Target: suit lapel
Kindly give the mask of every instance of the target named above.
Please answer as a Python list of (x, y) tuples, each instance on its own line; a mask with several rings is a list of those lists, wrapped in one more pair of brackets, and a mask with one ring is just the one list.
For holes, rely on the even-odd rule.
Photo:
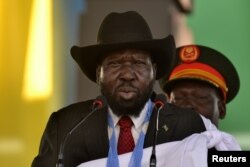
[(86, 143), (90, 157), (95, 157), (100, 158), (105, 157), (108, 155), (109, 145), (108, 135), (107, 122), (107, 108), (102, 109), (95, 112), (97, 112), (94, 116), (89, 119), (89, 125), (87, 128), (88, 137), (86, 137)]
[[(174, 113), (174, 111), (170, 108), (168, 104), (166, 104), (164, 108), (160, 111), (159, 116), (159, 128), (157, 136), (157, 144), (165, 143), (166, 142), (170, 141), (172, 136), (173, 136), (174, 129), (176, 122), (177, 117), (176, 116)], [(155, 111), (153, 111), (150, 121), (145, 139), (144, 146), (144, 148), (151, 146), (152, 146), (153, 142), (155, 125), (157, 114)]]

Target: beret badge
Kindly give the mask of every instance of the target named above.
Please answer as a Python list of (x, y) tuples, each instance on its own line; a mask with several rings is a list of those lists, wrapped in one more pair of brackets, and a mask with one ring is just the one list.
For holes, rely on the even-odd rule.
[(200, 51), (198, 47), (196, 46), (190, 45), (192, 46), (187, 46), (182, 48), (179, 53), (180, 60), (185, 63), (189, 63), (193, 62), (197, 60), (200, 54)]

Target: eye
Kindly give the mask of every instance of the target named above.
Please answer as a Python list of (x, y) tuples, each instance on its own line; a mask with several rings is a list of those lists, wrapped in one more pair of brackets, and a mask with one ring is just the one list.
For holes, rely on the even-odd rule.
[(134, 64), (137, 66), (146, 66), (146, 62), (141, 60), (137, 60), (137, 62), (136, 60)]
[(208, 96), (204, 95), (195, 95), (194, 97), (197, 99), (204, 100), (210, 98)]
[(143, 61), (138, 60), (137, 59), (136, 64), (145, 64), (145, 62)]
[(120, 62), (116, 61), (111, 61), (107, 63), (107, 66), (110, 67), (118, 67), (122, 64)]
[(200, 96), (197, 98), (203, 99), (207, 99), (209, 97), (205, 96)]
[(195, 95), (197, 96), (193, 96), (195, 102), (196, 101), (200, 103), (206, 103), (210, 101), (211, 100), (210, 96), (204, 95)]
[(185, 98), (182, 96), (176, 96), (170, 100), (174, 103), (180, 102)]

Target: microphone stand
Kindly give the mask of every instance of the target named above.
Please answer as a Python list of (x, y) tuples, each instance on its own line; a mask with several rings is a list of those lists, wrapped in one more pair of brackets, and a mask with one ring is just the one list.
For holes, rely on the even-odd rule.
[(95, 108), (82, 119), (69, 131), (69, 134), (68, 132), (60, 146), (60, 148), (58, 156), (58, 163), (57, 161), (56, 167), (64, 167), (63, 158), (64, 160), (64, 148), (67, 141), (69, 137), (75, 130), (76, 129), (95, 112), (98, 108), (97, 107)]
[(157, 143), (157, 136), (159, 127), (158, 125), (159, 111), (164, 107), (162, 106), (161, 106), (156, 110), (157, 114), (155, 122), (155, 128), (153, 141), (152, 152), (150, 159), (150, 167), (156, 167), (157, 160), (156, 156), (156, 152), (155, 148)]

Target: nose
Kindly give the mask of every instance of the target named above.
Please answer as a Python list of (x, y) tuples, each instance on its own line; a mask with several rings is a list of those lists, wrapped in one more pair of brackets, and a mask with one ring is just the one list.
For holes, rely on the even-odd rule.
[(123, 80), (130, 81), (135, 79), (135, 71), (132, 64), (130, 63), (126, 63), (124, 64), (123, 64), (120, 70), (120, 75), (119, 79)]
[(190, 109), (195, 110), (195, 106), (192, 99), (186, 98), (182, 100), (178, 105), (179, 106), (182, 108), (186, 108)]

